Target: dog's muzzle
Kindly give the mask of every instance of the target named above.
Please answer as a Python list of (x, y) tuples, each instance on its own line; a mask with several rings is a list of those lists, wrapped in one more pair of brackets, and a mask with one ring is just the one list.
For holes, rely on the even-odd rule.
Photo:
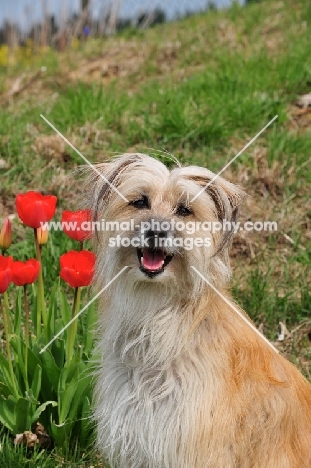
[(170, 243), (172, 240), (172, 236), (170, 236), (164, 231), (159, 231), (149, 230), (144, 233), (144, 242), (142, 247), (137, 248), (137, 254), (141, 271), (151, 278), (163, 272), (165, 268), (173, 258), (173, 254), (169, 251)]

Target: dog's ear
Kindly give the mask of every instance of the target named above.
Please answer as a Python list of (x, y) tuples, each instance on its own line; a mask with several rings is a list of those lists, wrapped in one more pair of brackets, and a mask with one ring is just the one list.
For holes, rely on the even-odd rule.
[(236, 223), (238, 218), (241, 205), (246, 195), (241, 188), (231, 183), (220, 177), (218, 177), (214, 180), (215, 175), (208, 170), (209, 174), (205, 177), (199, 176), (191, 177), (191, 179), (203, 188), (213, 201), (216, 209), (219, 221), (222, 222), (225, 220), (230, 223), (231, 229), (227, 227), (223, 234), (222, 238), (214, 254), (214, 256), (220, 253), (228, 243), (234, 233), (233, 223)]
[[(98, 211), (98, 209), (101, 202), (107, 202), (113, 190), (117, 188), (118, 186), (121, 174), (127, 169), (129, 165), (138, 160), (136, 155), (132, 155), (127, 158), (122, 158), (119, 160), (106, 164), (99, 165), (98, 169), (101, 175), (97, 177), (102, 178), (102, 185), (99, 191), (96, 202), (96, 214)], [(101, 182), (99, 179), (99, 183)]]

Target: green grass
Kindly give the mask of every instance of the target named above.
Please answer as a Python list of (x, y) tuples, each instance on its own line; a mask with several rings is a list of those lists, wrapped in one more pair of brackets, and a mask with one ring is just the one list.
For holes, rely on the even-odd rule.
[[(244, 218), (278, 220), (279, 230), (273, 234), (252, 233), (245, 237), (238, 235), (233, 247), (233, 295), (257, 324), (263, 324), (265, 334), (272, 340), (276, 340), (279, 322), (285, 323), (289, 330), (300, 329), (283, 349), (305, 374), (310, 377), (308, 331), (310, 327), (311, 206), (309, 189), (311, 180), (311, 113), (301, 113), (295, 103), (298, 96), (310, 91), (311, 57), (310, 53), (311, 9), (309, 0), (284, 0), (282, 4), (274, 1), (255, 3), (244, 8), (236, 5), (226, 11), (213, 11), (144, 31), (123, 33), (114, 38), (88, 41), (76, 50), (58, 54), (51, 51), (46, 60), (34, 58), (33, 67), (48, 66), (46, 76), (12, 101), (6, 101), (2, 108), (0, 123), (0, 158), (9, 163), (9, 170), (0, 169), (0, 207), (4, 205), (4, 216), (14, 212), (14, 196), (19, 192), (31, 189), (58, 194), (60, 210), (73, 208), (78, 188), (66, 178), (82, 162), (77, 154), (66, 145), (49, 152), (54, 143), (54, 132), (40, 117), (41, 112), (92, 162), (102, 161), (115, 153), (138, 151), (153, 153), (164, 148), (185, 163), (198, 164), (217, 172), (277, 113), (278, 119), (256, 142), (243, 153), (224, 175), (234, 182), (243, 185), (251, 198), (243, 214)], [(4, 441), (0, 456), (0, 466), (36, 466), (35, 456), (26, 457), (21, 450), (12, 450), (10, 443)], [(70, 240), (58, 232), (46, 254), (47, 270), (57, 276), (59, 255), (71, 247)], [(117, 65), (124, 73), (101, 78), (80, 72), (90, 61), (102, 58), (113, 66)], [(23, 258), (33, 255), (23, 231), (19, 230), (16, 238), (25, 241), (11, 249), (12, 256)], [(64, 457), (68, 466), (74, 466), (76, 458), (57, 450), (49, 456), (43, 455), (38, 466), (55, 466), (55, 456)], [(13, 80), (22, 70), (30, 74), (30, 70), (20, 68), (0, 73), (0, 89), (9, 89)]]
[(73, 467), (86, 468), (94, 467), (95, 468), (106, 468), (99, 460), (95, 453), (91, 451), (87, 452), (81, 452), (77, 446), (69, 448), (59, 449), (54, 449), (48, 452), (44, 450), (28, 449), (20, 445), (13, 447), (13, 440), (4, 433), (1, 437), (0, 464), (1, 468), (39, 468), (61, 468), (65, 467), (69, 468)]
[[(282, 321), (286, 318), (289, 327), (311, 317), (310, 316), (311, 300), (309, 291), (302, 279), (295, 284), (295, 289), (290, 289), (280, 296), (278, 294), (278, 290), (271, 294), (272, 271), (263, 274), (259, 269), (250, 272), (247, 277), (247, 290), (241, 292), (236, 284), (234, 288), (235, 296), (238, 302), (243, 305), (243, 308), (248, 311), (252, 319), (257, 321), (261, 320), (266, 322), (270, 327), (271, 331), (277, 322)], [(274, 340), (276, 339), (276, 330), (268, 337)], [(291, 276), (287, 271), (287, 283), (291, 282)], [(296, 297), (299, 290), (299, 298)]]

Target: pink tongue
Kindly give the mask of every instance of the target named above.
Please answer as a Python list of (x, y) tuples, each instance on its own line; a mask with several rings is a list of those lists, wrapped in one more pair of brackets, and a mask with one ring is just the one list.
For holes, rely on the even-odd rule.
[(143, 253), (142, 264), (145, 269), (154, 271), (157, 270), (161, 268), (164, 262), (164, 256), (163, 252), (159, 251), (149, 250), (145, 250)]

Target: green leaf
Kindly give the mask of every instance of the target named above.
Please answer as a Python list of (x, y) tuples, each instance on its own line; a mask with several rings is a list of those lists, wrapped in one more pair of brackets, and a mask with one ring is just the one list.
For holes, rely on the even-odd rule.
[(1, 402), (1, 397), (7, 398), (8, 397), (11, 395), (11, 392), (8, 386), (2, 382), (0, 382), (0, 400)]
[(27, 386), (27, 376), (25, 362), (24, 358), (25, 354), (26, 346), (19, 336), (15, 335), (12, 335), (10, 341), (12, 347), (17, 355), (15, 358), (17, 357), (16, 367), (19, 369), (23, 377), (25, 385), (25, 389)]
[[(58, 378), (60, 371), (53, 360), (53, 358), (49, 350), (47, 350), (40, 354), (40, 350), (41, 350), (45, 343), (44, 337), (41, 336), (39, 340), (34, 344), (33, 349), (29, 354), (28, 360), (29, 358), (28, 364), (32, 363), (31, 372), (29, 369), (29, 378), (34, 375), (37, 366), (33, 366), (34, 363), (39, 364), (42, 370), (41, 387), (40, 394), (43, 401), (55, 400), (57, 398)], [(31, 360), (29, 359), (32, 354), (33, 359)], [(56, 388), (53, 386), (56, 385)]]
[(74, 423), (73, 422), (68, 420), (69, 421), (64, 422), (61, 424), (57, 424), (53, 421), (51, 420), (50, 424), (51, 434), (57, 446), (58, 445), (62, 445), (64, 444), (64, 440), (68, 440), (70, 437)]
[(97, 315), (96, 312), (96, 305), (93, 303), (85, 312), (85, 318), (83, 322), (82, 329), (82, 333), (84, 349), (85, 354), (89, 355), (92, 349), (94, 340), (94, 335), (93, 331), (95, 330), (96, 326)]
[(62, 370), (60, 378), (58, 391), (59, 411), (59, 423), (63, 423), (68, 417), (72, 420), (77, 419), (77, 410), (80, 404), (81, 406), (80, 398), (89, 385), (92, 377), (85, 372), (86, 366), (82, 361), (78, 365), (72, 361)]
[[(28, 349), (28, 379), (30, 384), (33, 385), (33, 384), (37, 370), (38, 365), (41, 369), (42, 374), (41, 379), (41, 389), (40, 387), (41, 397), (40, 397), (43, 401), (48, 400), (52, 400), (56, 394), (56, 390), (53, 396), (53, 389), (49, 379), (49, 370), (45, 366), (44, 362), (42, 362), (41, 356), (39, 353), (40, 349), (35, 342), (33, 349)], [(36, 392), (35, 387), (32, 389), (35, 395)], [(39, 383), (36, 384), (39, 385)]]
[(50, 301), (48, 313), (48, 317), (47, 326), (49, 330), (49, 332), (51, 336), (55, 335), (55, 313), (57, 312), (58, 308), (57, 293), (59, 286), (59, 278), (57, 278), (53, 286), (52, 290), (50, 294)]
[[(26, 343), (22, 339), (15, 335), (12, 335), (12, 346), (16, 352), (18, 356), (18, 361), (17, 359), (16, 367), (18, 367), (22, 373), (22, 374), (26, 383), (26, 378), (24, 357), (26, 352)], [(34, 349), (28, 348), (28, 381), (32, 384), (34, 376), (37, 371), (37, 366), (43, 367), (39, 357), (34, 353), (39, 351), (35, 345), (33, 348)], [(47, 373), (45, 373), (45, 380), (47, 377)]]
[(51, 345), (51, 352), (55, 360), (56, 365), (60, 368), (64, 368), (65, 358), (65, 342), (63, 339), (59, 339), (54, 341)]
[(55, 401), (48, 401), (39, 406), (33, 414), (31, 419), (31, 423), (38, 421), (41, 414), (45, 410), (47, 406), (52, 405), (52, 407), (55, 407), (59, 404)]
[(41, 388), (42, 370), (41, 366), (38, 364), (37, 364), (33, 378), (32, 382), (31, 389), (35, 398), (38, 399)]
[(40, 355), (42, 362), (44, 368), (48, 377), (49, 382), (51, 383), (56, 393), (59, 385), (60, 374), (60, 370), (56, 364), (54, 358), (51, 353), (49, 349), (47, 349), (41, 354)]
[(86, 391), (89, 395), (91, 392), (91, 387), (92, 375), (85, 371), (80, 374), (80, 377), (77, 383), (76, 388), (75, 394), (70, 408), (69, 414), (69, 418), (73, 420), (77, 420), (78, 416), (79, 409), (81, 408), (81, 403), (82, 397)]
[(67, 323), (71, 320), (71, 309), (68, 302), (66, 297), (62, 289), (60, 288), (59, 287), (59, 291), (60, 305), (61, 315), (63, 319), (63, 326), (68, 324)]
[(32, 405), (36, 406), (40, 403), (39, 402), (34, 396), (32, 389), (31, 389), (25, 392), (25, 399), (31, 403)]
[(15, 388), (18, 388), (18, 384), (15, 376), (15, 374), (13, 378), (16, 382), (12, 382), (12, 378), (9, 369), (9, 365), (6, 359), (3, 355), (4, 354), (0, 353), (0, 365), (1, 373), (3, 377), (3, 382), (9, 389), (11, 393), (11, 394), (15, 394)]
[(91, 404), (89, 399), (88, 396), (84, 396), (81, 414), (80, 428), (79, 433), (79, 438), (83, 444), (87, 440), (91, 432), (93, 427), (91, 417), (92, 412), (91, 408)]
[(16, 424), (16, 433), (21, 433), (25, 431), (26, 430), (30, 430), (31, 422), (31, 403), (28, 399), (24, 398), (19, 398), (15, 406), (14, 411), (14, 415), (16, 419), (15, 426)]
[(17, 433), (16, 428), (15, 409), (16, 403), (16, 399), (11, 395), (6, 399), (1, 399), (0, 408), (0, 420), (3, 425), (13, 433)]

